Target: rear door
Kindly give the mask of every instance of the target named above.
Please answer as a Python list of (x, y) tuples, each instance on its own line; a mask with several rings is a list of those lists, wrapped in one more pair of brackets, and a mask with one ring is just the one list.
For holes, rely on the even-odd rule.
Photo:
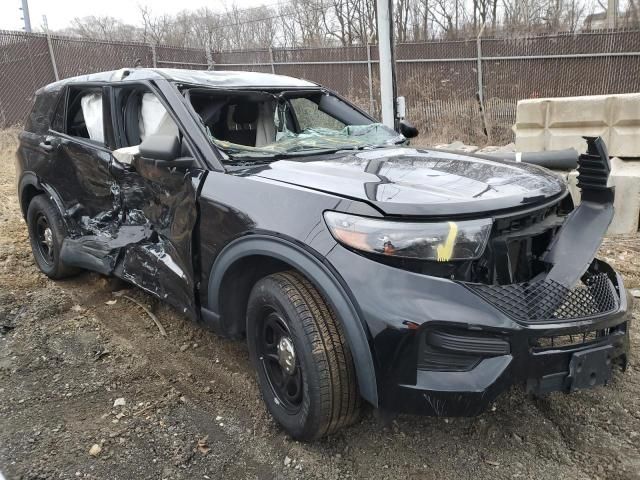
[(55, 177), (60, 184), (58, 191), (65, 205), (86, 232), (104, 228), (108, 217), (112, 217), (118, 207), (118, 196), (114, 188), (116, 184), (110, 170), (112, 151), (105, 138), (104, 106), (108, 104), (108, 90), (101, 87), (73, 87), (69, 88), (66, 95), (66, 120), (63, 132), (58, 132), (51, 141), (57, 154), (55, 165)]
[(92, 269), (104, 273), (110, 273), (115, 265), (118, 251), (113, 248), (110, 239), (117, 232), (120, 212), (120, 195), (118, 185), (111, 172), (113, 140), (109, 116), (109, 87), (88, 84), (69, 86), (63, 94), (54, 115), (49, 133), (40, 145), (48, 157), (45, 168), (40, 170), (42, 177), (57, 193), (62, 203), (72, 234), (63, 244), (61, 255), (68, 264)]
[(42, 179), (55, 189), (63, 204), (66, 211), (73, 220), (89, 228), (91, 220), (113, 210), (115, 201), (117, 207), (118, 197), (112, 191), (115, 181), (110, 171), (111, 155), (111, 146), (105, 135), (104, 103), (108, 104), (108, 92), (103, 86), (70, 86), (62, 94), (52, 118), (51, 127), (39, 144), (47, 159), (38, 171)]
[(114, 88), (112, 107), (114, 127), (119, 148), (115, 153), (116, 160), (113, 169), (119, 185), (123, 210), (121, 231), (128, 231), (137, 240), (123, 247), (122, 261), (116, 270), (117, 275), (165, 300), (193, 319), (198, 315), (195, 294), (196, 287), (195, 283), (193, 233), (198, 219), (197, 208), (197, 193), (206, 170), (195, 165), (189, 168), (181, 167), (158, 166), (150, 162), (138, 161), (137, 149), (142, 140), (152, 135), (178, 136), (182, 157), (194, 157), (193, 149), (181, 126), (165, 99), (148, 84), (135, 84)]

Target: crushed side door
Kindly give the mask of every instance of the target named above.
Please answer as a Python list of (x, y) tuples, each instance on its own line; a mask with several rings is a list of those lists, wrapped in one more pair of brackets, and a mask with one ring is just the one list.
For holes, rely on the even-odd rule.
[(146, 163), (134, 161), (135, 169), (124, 169), (119, 177), (123, 211), (123, 221), (119, 231), (132, 240), (124, 246), (121, 259), (113, 274), (132, 283), (166, 301), (193, 319), (197, 318), (197, 307), (194, 293), (196, 289), (193, 262), (193, 233), (197, 220), (197, 190), (205, 174), (202, 170), (195, 169), (187, 173), (174, 168), (158, 167)]
[[(168, 84), (156, 85), (141, 83), (114, 88), (113, 105), (114, 126), (120, 147), (137, 149), (144, 138), (157, 134), (173, 136), (179, 140), (181, 156), (195, 159), (194, 163), (187, 167), (142, 157), (139, 153), (133, 155), (131, 163), (114, 161), (114, 173), (119, 185), (122, 210), (120, 237), (125, 239), (114, 274), (164, 300), (194, 320), (199, 317), (195, 266), (194, 232), (198, 219), (198, 196), (200, 186), (207, 172), (195, 158), (201, 152), (192, 136), (185, 134), (194, 130), (177, 88)], [(144, 131), (137, 131), (139, 123), (145, 124)]]

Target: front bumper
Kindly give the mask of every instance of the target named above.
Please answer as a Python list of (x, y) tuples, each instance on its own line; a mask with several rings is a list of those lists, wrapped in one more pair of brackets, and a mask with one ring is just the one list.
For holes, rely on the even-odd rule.
[[(495, 337), (507, 339), (511, 350), (508, 354), (481, 358), (471, 369), (460, 371), (439, 371), (420, 367), (416, 368), (415, 382), (388, 385), (386, 408), (409, 413), (442, 416), (473, 416), (481, 413), (495, 400), (498, 395), (513, 385), (525, 385), (526, 391), (540, 395), (555, 391), (570, 392), (574, 390), (606, 384), (617, 367), (626, 369), (629, 346), (629, 328), (631, 316), (626, 306), (614, 314), (591, 320), (580, 325), (535, 325), (543, 330), (527, 328), (516, 331), (503, 331)], [(582, 368), (589, 371), (579, 371), (578, 364), (581, 358), (592, 359)], [(425, 336), (419, 334), (416, 338), (418, 354)], [(424, 329), (433, 328), (438, 331), (442, 326), (432, 325)], [(483, 330), (477, 330), (472, 335), (482, 335)]]
[(567, 319), (523, 321), (460, 283), (445, 279), (422, 275), (382, 265), (338, 246), (327, 256), (333, 265), (349, 265), (339, 272), (350, 288), (371, 334), (372, 349), (375, 357), (380, 406), (391, 411), (438, 416), (472, 416), (481, 413), (504, 391), (515, 385), (524, 385), (529, 392), (542, 394), (553, 391), (565, 392), (607, 383), (615, 369), (626, 367), (629, 348), (629, 327), (631, 319), (631, 299), (625, 291), (621, 277), (611, 270), (617, 298), (616, 309), (603, 314)]

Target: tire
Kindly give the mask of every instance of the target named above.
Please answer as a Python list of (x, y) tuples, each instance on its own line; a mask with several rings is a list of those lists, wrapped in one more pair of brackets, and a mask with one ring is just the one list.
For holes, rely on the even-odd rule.
[(27, 212), (27, 223), (32, 251), (37, 265), (44, 274), (53, 279), (61, 279), (76, 274), (79, 269), (65, 265), (59, 257), (63, 239), (68, 235), (63, 220), (57, 208), (43, 195), (38, 195), (30, 202)]
[[(332, 433), (356, 421), (359, 415), (360, 402), (353, 360), (341, 324), (316, 288), (305, 278), (294, 270), (270, 275), (258, 281), (250, 294), (247, 311), (247, 340), (251, 360), (257, 371), (260, 390), (269, 411), (275, 419), (291, 437), (304, 441), (311, 441)], [(282, 338), (288, 338), (293, 349), (295, 362), (292, 368), (287, 353), (289, 344)], [(298, 380), (301, 387), (291, 388)], [(284, 351), (284, 361), (277, 355)], [(274, 359), (274, 344), (276, 355)]]

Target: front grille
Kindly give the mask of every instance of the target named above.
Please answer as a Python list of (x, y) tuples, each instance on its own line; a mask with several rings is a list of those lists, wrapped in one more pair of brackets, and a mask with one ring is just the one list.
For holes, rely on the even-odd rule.
[(501, 310), (510, 317), (525, 322), (537, 322), (555, 320), (567, 320), (581, 318), (613, 312), (618, 309), (618, 297), (611, 281), (605, 273), (598, 273), (588, 276), (582, 283), (573, 289), (569, 289), (552, 280), (544, 280), (504, 285), (466, 284), (470, 289)]

